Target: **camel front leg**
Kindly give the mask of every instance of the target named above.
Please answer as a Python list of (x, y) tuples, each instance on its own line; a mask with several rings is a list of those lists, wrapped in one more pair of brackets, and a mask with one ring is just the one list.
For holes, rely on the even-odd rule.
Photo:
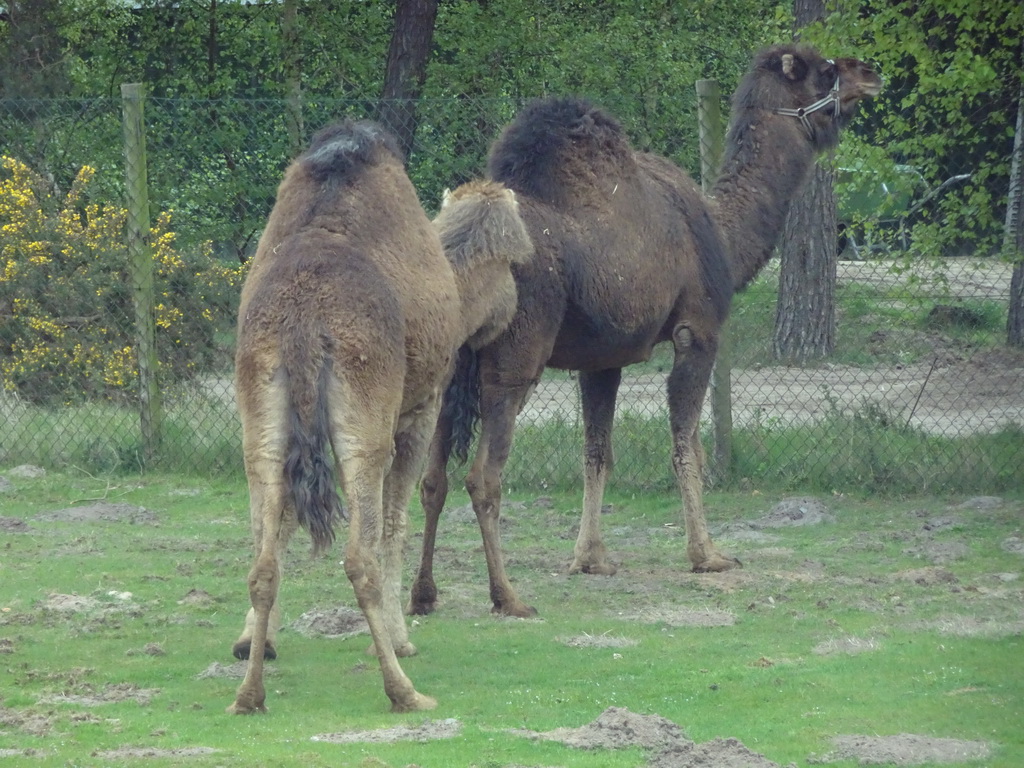
[(424, 514), (424, 528), (420, 564), (412, 585), (407, 613), (411, 615), (428, 615), (437, 608), (437, 590), (433, 575), (433, 563), (438, 525), (448, 491), (447, 467), (452, 429), (451, 419), (442, 413), (438, 420), (429, 448), (426, 464), (420, 486), (420, 499)]
[(574, 549), (574, 558), (568, 572), (610, 575), (616, 574), (616, 566), (608, 560), (600, 529), (600, 518), (604, 489), (614, 462), (611, 438), (617, 392), (621, 377), (621, 369), (610, 369), (604, 371), (580, 374), (579, 384), (585, 433), (583, 508), (578, 536)]
[(363, 452), (354, 449), (343, 462), (346, 481), (346, 493), (350, 516), (350, 530), (343, 567), (354, 589), (357, 601), (368, 623), (383, 677), (385, 692), (392, 704), (392, 712), (403, 712), (434, 708), (437, 701), (418, 692), (400, 666), (392, 637), (394, 628), (385, 611), (385, 592), (388, 588), (380, 557), (383, 528), (383, 495), (384, 473), (390, 460), (389, 451)]
[(500, 535), (501, 474), (509, 456), (516, 415), (533, 388), (533, 383), (509, 389), (484, 386), (481, 399), (481, 429), (478, 451), (465, 481), (481, 531), (488, 570), (493, 613), (518, 617), (536, 616), (536, 610), (522, 601), (509, 579), (505, 570)]
[(727, 570), (742, 565), (738, 560), (720, 553), (713, 543), (707, 528), (703, 500), (703, 463), (704, 455), (699, 433), (699, 420), (701, 408), (709, 383), (717, 347), (717, 339), (696, 340), (685, 327), (678, 327), (674, 333), (675, 357), (673, 369), (668, 378), (668, 399), (673, 446), (672, 455), (673, 467), (682, 499), (687, 537), (687, 555), (695, 572), (714, 572)]

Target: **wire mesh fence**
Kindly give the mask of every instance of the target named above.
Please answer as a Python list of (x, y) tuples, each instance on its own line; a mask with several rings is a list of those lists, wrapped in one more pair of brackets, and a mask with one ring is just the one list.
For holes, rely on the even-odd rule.
[[(298, 142), (284, 102), (249, 100), (188, 101), (150, 98), (143, 104), (144, 155), (126, 154), (125, 104), (117, 99), (0, 102), (3, 167), (0, 177), (0, 395), (0, 465), (31, 463), (101, 472), (149, 469), (201, 473), (241, 472), (240, 436), (232, 386), (233, 335), (239, 290), (285, 165)], [(777, 260), (735, 301), (728, 328), (732, 344), (731, 398), (733, 427), (728, 466), (715, 475), (735, 485), (903, 492), (960, 489), (996, 491), (1021, 487), (1024, 456), (1024, 355), (1004, 344), (1011, 264), (963, 247), (957, 257), (931, 258), (877, 232), (874, 247), (860, 235), (845, 245), (836, 283), (838, 342), (830, 358), (797, 368), (773, 359), (772, 340), (778, 284)], [(443, 189), (481, 174), (489, 144), (519, 108), (511, 99), (421, 100), (408, 170), (428, 211), (435, 210)], [(582, 484), (582, 425), (575, 379), (570, 372), (548, 371), (521, 414), (504, 481), (510, 488), (573, 488)], [(665, 385), (673, 351), (657, 347), (652, 359), (624, 371), (616, 418), (614, 487), (638, 492), (673, 489)], [(377, 103), (347, 101), (304, 104), (304, 134), (342, 115), (371, 118), (381, 113)], [(136, 305), (149, 290), (154, 388), (145, 388), (146, 361)], [(126, 157), (147, 172), (148, 207), (136, 211)], [(131, 246), (131, 223), (140, 231), (150, 287)]]

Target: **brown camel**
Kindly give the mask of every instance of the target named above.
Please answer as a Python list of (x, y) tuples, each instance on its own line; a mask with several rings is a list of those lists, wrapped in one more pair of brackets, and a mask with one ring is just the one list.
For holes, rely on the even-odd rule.
[(298, 525), (309, 529), (315, 553), (330, 547), (342, 508), (334, 480), (339, 477), (351, 520), (343, 564), (369, 626), (393, 712), (435, 707), (435, 700), (416, 691), (396, 658), (414, 654), (402, 611), (400, 572), (409, 503), (422, 467), (457, 348), (490, 342), (515, 312), (516, 290), (509, 263), (527, 260), (533, 250), (511, 191), (492, 181), (474, 182), (449, 194), (433, 226), (422, 210), (394, 139), (372, 122), (346, 122), (323, 130), (287, 170), (243, 290), (239, 314), (236, 379), (256, 557), (247, 581), (252, 605), (233, 655), (250, 661), (230, 713), (265, 711), (264, 658), (276, 658), (275, 637), (280, 620), (279, 592), (285, 548)]
[(648, 359), (655, 344), (671, 341), (676, 355), (667, 386), (674, 471), (682, 498), (688, 542), (687, 555), (695, 571), (721, 571), (739, 564), (717, 550), (708, 534), (702, 499), (702, 454), (697, 423), (732, 295), (747, 284), (768, 261), (792, 200), (819, 152), (834, 145), (862, 99), (877, 95), (882, 81), (866, 64), (854, 59), (825, 59), (807, 46), (783, 45), (760, 52), (735, 94), (723, 166), (711, 199), (705, 199), (689, 177), (666, 159), (632, 150), (614, 118), (578, 99), (552, 99), (533, 103), (506, 128), (490, 152), (488, 175), (515, 190), (536, 250), (534, 260), (514, 269), (520, 300), (510, 327), (472, 361), (464, 354), (445, 401), (421, 487), (426, 523), (421, 566), (413, 586), (409, 612), (429, 613), (437, 603), (432, 564), (437, 521), (447, 493), (445, 467), (452, 451), (464, 458), (469, 442), (467, 409), (478, 409), (481, 425), (479, 444), (466, 483), (483, 536), (494, 612), (518, 616), (535, 612), (519, 599), (504, 570), (498, 529), (502, 469), (509, 454), (516, 417), (546, 366), (578, 371), (585, 434), (583, 512), (570, 572), (614, 574), (598, 529), (602, 496), (613, 462), (610, 437), (621, 367)]

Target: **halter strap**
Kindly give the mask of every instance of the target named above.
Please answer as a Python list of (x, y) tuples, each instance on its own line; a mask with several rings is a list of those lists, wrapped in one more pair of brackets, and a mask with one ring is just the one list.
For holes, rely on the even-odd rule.
[[(807, 116), (827, 107), (829, 103), (833, 105), (833, 119), (837, 119), (840, 114), (840, 107), (839, 90), (840, 80), (837, 72), (833, 87), (825, 97), (808, 106), (794, 109), (788, 108), (780, 108), (773, 110), (776, 114), (795, 117), (800, 120), (809, 136), (813, 136), (813, 128)], [(828, 58), (827, 63), (834, 65), (834, 60)]]

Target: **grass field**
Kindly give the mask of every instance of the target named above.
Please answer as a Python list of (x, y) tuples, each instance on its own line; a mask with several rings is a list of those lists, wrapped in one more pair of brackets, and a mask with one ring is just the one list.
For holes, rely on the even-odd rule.
[[(352, 616), (354, 601), (337, 552), (311, 561), (304, 533), (292, 545), (282, 593), (284, 628), (268, 685), (269, 715), (248, 717), (226, 715), (240, 678), (229, 652), (248, 606), (244, 582), (251, 559), (244, 484), (178, 476), (96, 477), (75, 473), (31, 479), (0, 471), (9, 481), (0, 495), (0, 759), (28, 765), (349, 766), (380, 768), (407, 766), (763, 766), (824, 760), (848, 768), (870, 755), (897, 755), (904, 765), (1024, 766), (1024, 581), (1024, 501), (1019, 497), (860, 497), (828, 494), (795, 502), (780, 493), (711, 493), (707, 500), (713, 536), (746, 567), (721, 575), (688, 573), (675, 497), (658, 494), (614, 495), (603, 521), (607, 544), (620, 569), (615, 577), (567, 577), (580, 499), (577, 493), (515, 494), (507, 502), (503, 532), (510, 573), (524, 598), (540, 610), (536, 621), (491, 617), (480, 537), (464, 497), (454, 497), (442, 522), (438, 560), (439, 610), (411, 627), (419, 655), (403, 662), (418, 689), (440, 700), (437, 711), (400, 716), (389, 714), (375, 659), (366, 655), (368, 635), (329, 637), (307, 629), (320, 619)], [(706, 752), (676, 759), (621, 729), (594, 727), (608, 713), (666, 718)], [(738, 759), (721, 738), (737, 739), (758, 758)], [(421, 518), (414, 510), (408, 565), (414, 565)]]

